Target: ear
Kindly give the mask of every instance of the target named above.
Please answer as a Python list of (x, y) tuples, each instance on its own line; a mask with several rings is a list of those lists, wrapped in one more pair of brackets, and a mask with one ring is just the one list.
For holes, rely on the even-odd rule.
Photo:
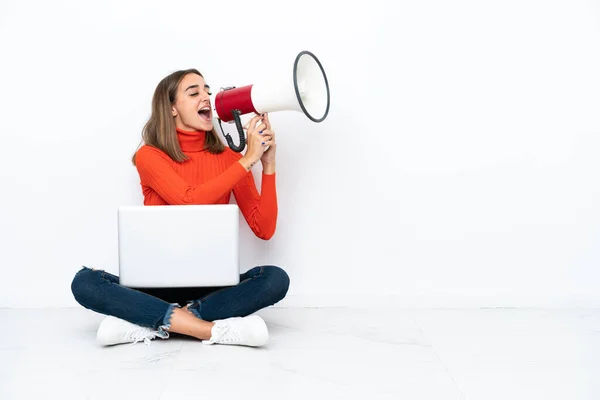
[(178, 113), (175, 107), (172, 107), (172, 113), (173, 117), (175, 117), (179, 114)]

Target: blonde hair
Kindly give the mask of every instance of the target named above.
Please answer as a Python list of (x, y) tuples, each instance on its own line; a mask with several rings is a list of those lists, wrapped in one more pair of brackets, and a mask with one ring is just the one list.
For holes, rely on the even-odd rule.
[[(186, 75), (192, 73), (203, 77), (201, 73), (195, 69), (188, 69), (174, 72), (160, 81), (155, 90), (152, 101), (152, 110), (151, 115), (144, 127), (142, 133), (142, 144), (150, 145), (159, 149), (166, 153), (171, 159), (177, 162), (182, 162), (188, 159), (181, 149), (177, 136), (175, 121), (171, 113), (171, 107), (176, 101), (177, 92), (181, 82)], [(210, 153), (217, 154), (222, 153), (225, 147), (214, 128), (206, 134), (205, 147)], [(135, 154), (133, 154), (132, 161), (135, 166)]]

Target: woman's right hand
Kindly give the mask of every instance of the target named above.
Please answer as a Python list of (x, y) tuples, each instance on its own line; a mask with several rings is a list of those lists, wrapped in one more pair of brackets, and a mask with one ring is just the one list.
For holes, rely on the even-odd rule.
[(261, 158), (265, 149), (268, 145), (268, 141), (270, 140), (272, 135), (267, 132), (261, 133), (263, 131), (268, 127), (263, 122), (263, 117), (259, 115), (251, 119), (245, 127), (247, 130), (247, 150), (244, 156), (239, 160), (249, 171)]

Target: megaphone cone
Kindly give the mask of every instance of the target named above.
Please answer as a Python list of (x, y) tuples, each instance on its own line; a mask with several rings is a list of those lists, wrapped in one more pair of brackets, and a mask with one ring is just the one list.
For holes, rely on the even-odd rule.
[[(240, 116), (245, 114), (252, 113), (260, 114), (288, 110), (301, 112), (314, 122), (322, 122), (328, 116), (330, 105), (330, 94), (328, 81), (324, 69), (315, 55), (308, 51), (302, 51), (296, 57), (291, 74), (285, 74), (278, 78), (274, 77), (267, 82), (249, 85), (237, 88), (233, 87), (222, 88), (216, 95), (214, 103), (214, 110), (221, 130), (230, 148), (237, 152), (241, 152), (245, 146), (245, 139)], [(235, 122), (240, 138), (240, 144), (236, 146), (230, 136), (224, 132), (221, 122)]]

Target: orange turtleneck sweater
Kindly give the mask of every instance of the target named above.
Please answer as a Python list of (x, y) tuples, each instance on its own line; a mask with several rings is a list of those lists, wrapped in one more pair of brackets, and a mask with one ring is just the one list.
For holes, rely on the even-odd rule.
[(256, 236), (265, 240), (270, 239), (275, 233), (278, 210), (275, 180), (275, 174), (262, 174), (261, 195), (257, 190), (252, 172), (247, 171), (238, 161), (242, 156), (226, 146), (225, 151), (220, 154), (212, 154), (204, 148), (206, 132), (190, 132), (177, 129), (177, 136), (182, 150), (189, 159), (181, 163), (173, 161), (166, 153), (152, 146), (144, 145), (136, 153), (136, 164), (144, 197), (144, 205), (228, 204), (232, 190), (237, 204), (249, 226)]

